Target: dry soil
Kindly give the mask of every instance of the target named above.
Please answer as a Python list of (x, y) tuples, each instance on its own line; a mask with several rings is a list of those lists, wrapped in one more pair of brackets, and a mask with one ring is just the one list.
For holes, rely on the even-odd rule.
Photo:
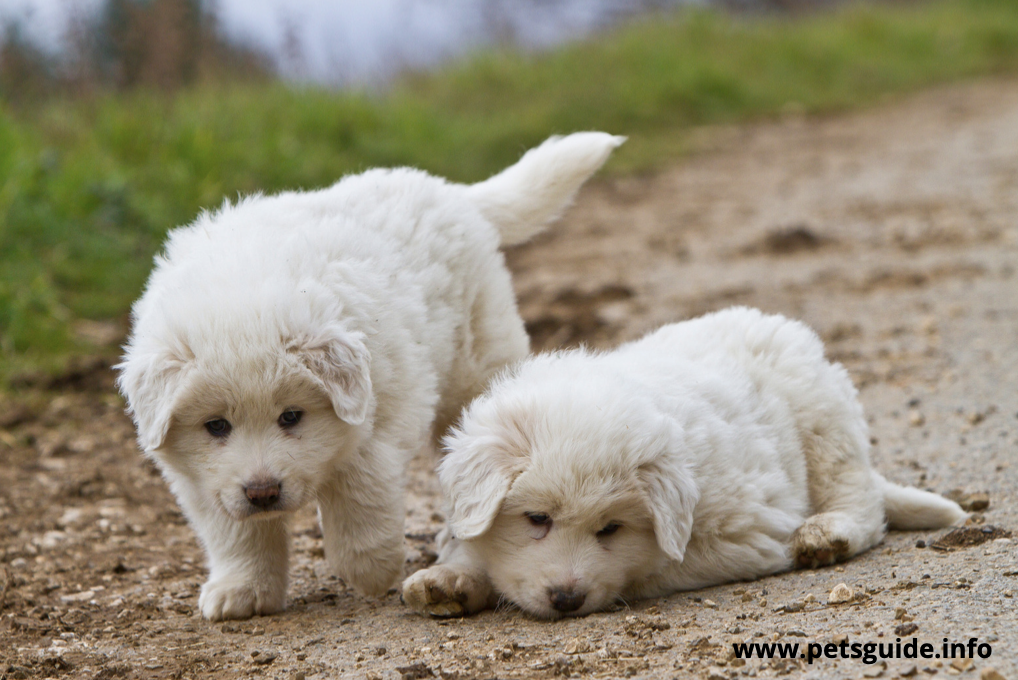
[[(989, 504), (965, 534), (943, 538), (945, 532), (891, 533), (881, 545), (845, 565), (683, 593), (580, 619), (541, 623), (509, 609), (462, 620), (432, 621), (407, 612), (395, 594), (376, 602), (358, 597), (325, 570), (319, 534), (309, 513), (295, 523), (290, 606), (284, 614), (241, 622), (208, 624), (195, 613), (203, 572), (203, 554), (156, 470), (141, 458), (107, 368), (101, 362), (0, 404), (0, 678), (426, 678), (665, 677), (722, 678), (787, 676), (816, 678), (980, 676), (1018, 678), (1018, 559), (1007, 531), (1018, 527), (1018, 81), (995, 80), (956, 86), (886, 103), (865, 113), (822, 119), (794, 117), (755, 126), (704, 130), (683, 162), (655, 175), (594, 182), (565, 220), (539, 239), (508, 254), (526, 320), (539, 349), (585, 342), (606, 347), (664, 323), (736, 303), (799, 317), (815, 327), (856, 380), (872, 426), (873, 462), (889, 479), (942, 492), (987, 493)], [(850, 659), (733, 659), (732, 642), (851, 642), (917, 641), (935, 646), (977, 638), (992, 647), (990, 659), (891, 659), (872, 664)], [(407, 522), (408, 572), (434, 560), (433, 539), (442, 517), (430, 456), (415, 462)], [(829, 593), (841, 583), (853, 591), (848, 602), (829, 604)]]

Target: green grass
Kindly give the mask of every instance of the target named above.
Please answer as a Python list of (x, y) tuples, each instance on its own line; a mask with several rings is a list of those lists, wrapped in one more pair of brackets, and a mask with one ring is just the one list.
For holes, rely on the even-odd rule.
[(925, 86), (974, 76), (1018, 73), (1018, 3), (1013, 0), (937, 0), (906, 5), (856, 6), (838, 12), (789, 18), (737, 16), (692, 12), (653, 17), (597, 39), (544, 54), (487, 53), (431, 75), (410, 78), (387, 94), (375, 96), (288, 89), (280, 84), (201, 87), (170, 96), (141, 92), (84, 99), (57, 100), (16, 109), (0, 105), (0, 385), (18, 373), (56, 371), (74, 354), (96, 351), (71, 331), (74, 319), (122, 319), (143, 285), (154, 254), (168, 229), (193, 219), (198, 211), (239, 193), (325, 186), (344, 174), (377, 165), (411, 164), (462, 181), (476, 180), (514, 161), (522, 151), (553, 133), (595, 128), (631, 136), (607, 170), (616, 173), (651, 169), (680, 153), (692, 127), (771, 117), (791, 107), (810, 113), (845, 110)]

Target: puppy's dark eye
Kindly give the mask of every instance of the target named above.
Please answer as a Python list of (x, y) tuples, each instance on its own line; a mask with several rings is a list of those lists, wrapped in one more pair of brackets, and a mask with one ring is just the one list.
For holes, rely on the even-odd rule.
[(532, 512), (526, 512), (525, 515), (532, 525), (539, 527), (543, 527), (550, 526), (552, 522), (550, 516), (544, 513)]
[(224, 438), (228, 436), (232, 430), (232, 426), (227, 420), (220, 418), (216, 418), (205, 422), (204, 425), (209, 434), (218, 438)]
[(288, 409), (281, 414), (277, 421), (280, 427), (285, 428), (293, 427), (300, 422), (303, 412), (295, 409)]
[(622, 526), (618, 523), (614, 522), (610, 522), (597, 532), (597, 536), (601, 538), (609, 536), (617, 532)]

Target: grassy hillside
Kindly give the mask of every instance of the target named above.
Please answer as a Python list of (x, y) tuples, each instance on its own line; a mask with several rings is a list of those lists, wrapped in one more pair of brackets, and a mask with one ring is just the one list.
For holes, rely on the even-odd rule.
[(411, 78), (386, 95), (373, 96), (290, 89), (277, 85), (196, 88), (170, 96), (141, 92), (83, 100), (60, 100), (18, 109), (0, 104), (0, 385), (16, 374), (58, 370), (72, 354), (97, 351), (72, 330), (76, 319), (123, 318), (142, 286), (153, 255), (167, 230), (239, 193), (328, 185), (341, 175), (375, 165), (411, 164), (463, 181), (480, 178), (515, 160), (522, 151), (553, 133), (597, 128), (631, 136), (608, 171), (625, 172), (653, 167), (681, 151), (683, 138), (693, 126), (772, 116), (791, 106), (810, 113), (858, 107), (886, 95), (976, 75), (1018, 73), (1018, 4), (1012, 0), (935, 0), (904, 5), (858, 6), (834, 13), (793, 18), (730, 16), (699, 12), (657, 16), (597, 39), (541, 55), (487, 53), (433, 75)]

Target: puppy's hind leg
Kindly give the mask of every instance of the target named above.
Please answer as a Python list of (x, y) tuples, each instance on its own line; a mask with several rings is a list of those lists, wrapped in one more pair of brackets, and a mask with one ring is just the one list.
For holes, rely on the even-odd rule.
[(813, 514), (792, 534), (792, 558), (798, 567), (817, 567), (844, 561), (880, 543), (885, 534), (884, 493), (878, 477), (869, 466), (868, 443), (865, 437), (865, 423), (858, 422), (859, 432), (808, 433), (804, 438), (810, 503)]
[(448, 528), (439, 535), (440, 555), (437, 563), (431, 567), (415, 572), (403, 582), (401, 598), (405, 604), (419, 613), (438, 618), (458, 617), (472, 614), (495, 606), (495, 594), (490, 580), (480, 562), (473, 556), (469, 546), (449, 536)]
[(807, 445), (807, 455), (817, 456), (820, 460), (808, 461), (809, 491), (814, 514), (803, 523), (792, 536), (792, 558), (797, 566), (811, 568), (846, 560), (876, 545), (885, 535), (883, 492), (876, 475), (870, 468), (865, 450), (847, 452), (821, 436)]

